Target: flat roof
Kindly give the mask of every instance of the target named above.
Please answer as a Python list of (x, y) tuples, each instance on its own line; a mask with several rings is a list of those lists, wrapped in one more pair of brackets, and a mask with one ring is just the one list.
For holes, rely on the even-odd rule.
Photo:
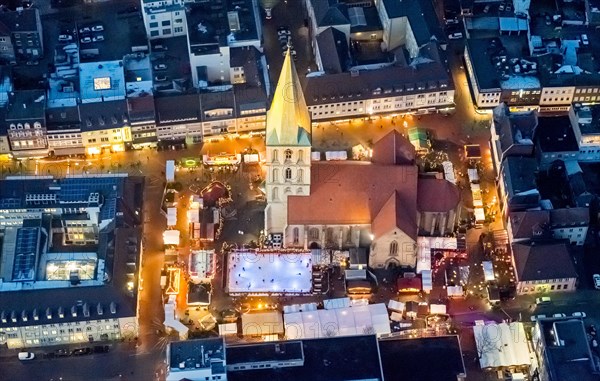
[(385, 380), (391, 380), (406, 379), (412, 381), (457, 381), (457, 375), (466, 373), (458, 336), (433, 337), (412, 339), (379, 339), (379, 348), (384, 376)]
[(543, 152), (558, 152), (579, 151), (578, 143), (570, 120), (567, 115), (560, 116), (538, 117), (538, 124), (535, 130), (535, 140)]
[(125, 80), (123, 66), (123, 61), (119, 60), (108, 61), (84, 63), (80, 63), (79, 68), (81, 103), (98, 102), (121, 99), (125, 99)]
[(169, 366), (172, 373), (176, 371), (211, 367), (211, 359), (217, 359), (224, 360), (226, 351), (223, 338), (209, 338), (198, 340), (193, 340), (173, 342), (169, 343), (168, 356)]
[(302, 341), (285, 341), (281, 342), (274, 342), (234, 346), (230, 346), (227, 351), (227, 365), (230, 366), (240, 364), (256, 362), (273, 362), (295, 360), (303, 360), (304, 358)]
[[(379, 354), (376, 337), (372, 335), (367, 336), (355, 336), (332, 338), (306, 339), (301, 341), (304, 355), (304, 362), (303, 366), (257, 369), (228, 372), (227, 378), (231, 381), (261, 380), (312, 381), (336, 381), (363, 380), (382, 381), (383, 377), (379, 360)], [(235, 346), (229, 346), (226, 351), (236, 351)]]

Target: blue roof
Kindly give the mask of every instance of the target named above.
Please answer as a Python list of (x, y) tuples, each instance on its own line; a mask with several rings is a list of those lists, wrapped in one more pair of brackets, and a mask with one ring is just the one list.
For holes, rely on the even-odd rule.
[(12, 279), (14, 281), (33, 281), (35, 278), (36, 261), (40, 237), (40, 228), (30, 228), (19, 228), (17, 233)]

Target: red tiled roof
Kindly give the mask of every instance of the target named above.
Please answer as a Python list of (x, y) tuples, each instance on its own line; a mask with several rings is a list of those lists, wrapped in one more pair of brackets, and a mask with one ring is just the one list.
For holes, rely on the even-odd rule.
[[(416, 223), (417, 167), (412, 165), (384, 165), (358, 161), (348, 161), (346, 162), (313, 162), (311, 172), (311, 194), (307, 196), (291, 196), (288, 200), (288, 221), (289, 225), (324, 224), (371, 224), (384, 206), (396, 192), (398, 202), (394, 201), (401, 206), (397, 215), (392, 214), (388, 217), (401, 221), (398, 226), (403, 229)], [(406, 231), (406, 233), (412, 236), (411, 231)]]
[(446, 212), (456, 208), (460, 201), (460, 193), (458, 187), (445, 179), (424, 178), (418, 180), (417, 209), (421, 212)]
[(413, 164), (416, 155), (414, 146), (396, 130), (392, 130), (374, 144), (373, 149), (372, 162), (380, 164)]
[(371, 229), (375, 237), (380, 237), (396, 228), (398, 228), (410, 237), (416, 240), (417, 235), (416, 212), (414, 205), (414, 201), (412, 204), (407, 204), (398, 191), (395, 191), (381, 209), (373, 221)]
[(513, 238), (515, 239), (526, 238), (531, 238), (542, 233), (545, 227), (549, 226), (550, 218), (550, 212), (547, 210), (531, 210), (533, 211), (514, 212), (510, 213), (509, 219), (508, 223), (511, 225)]

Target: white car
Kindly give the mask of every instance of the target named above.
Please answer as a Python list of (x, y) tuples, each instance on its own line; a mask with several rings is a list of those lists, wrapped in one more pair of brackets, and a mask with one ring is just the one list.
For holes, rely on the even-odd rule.
[(265, 15), (266, 19), (271, 19), (272, 17), (272, 9), (270, 8), (265, 8)]
[(73, 40), (73, 37), (71, 35), (65, 34), (61, 34), (60, 36), (59, 34), (58, 40), (62, 42), (68, 42)]
[(159, 63), (161, 64), (158, 64), (154, 65), (154, 69), (157, 70), (165, 70), (167, 69), (167, 65), (165, 64)]
[(459, 22), (457, 18), (453, 18), (449, 19), (446, 19), (445, 24), (448, 25), (455, 25), (459, 24)]
[(79, 31), (79, 33), (87, 33), (91, 32), (91, 29), (88, 27), (83, 27), (85, 28), (80, 28)]
[(81, 42), (81, 43), (85, 44), (93, 42), (91, 41), (93, 40), (89, 37), (85, 37), (80, 40)]
[(541, 314), (539, 315), (535, 315), (531, 316), (530, 320), (533, 322), (537, 321), (537, 320), (546, 318), (547, 316), (545, 314)]
[(536, 304), (539, 305), (546, 304), (550, 304), (551, 302), (551, 298), (549, 297), (539, 297), (537, 298), (536, 299)]
[(104, 41), (104, 36), (102, 35), (97, 35), (92, 38), (93, 42), (99, 42)]
[(457, 40), (463, 38), (463, 34), (460, 32), (454, 32), (456, 33), (449, 34), (448, 37), (451, 40)]
[(594, 285), (595, 289), (596, 289), (600, 290), (600, 274), (594, 274), (593, 277)]
[(104, 31), (104, 29), (102, 25), (98, 25), (94, 26), (90, 29), (94, 32), (99, 32)]
[(562, 313), (557, 313), (553, 314), (553, 317), (556, 318), (563, 318), (567, 317), (566, 314)]
[(585, 318), (587, 316), (585, 312), (574, 312), (573, 314), (572, 312), (572, 317), (576, 317)]
[(35, 358), (35, 354), (30, 352), (19, 352), (18, 355), (18, 359), (22, 361), (25, 361), (32, 360)]

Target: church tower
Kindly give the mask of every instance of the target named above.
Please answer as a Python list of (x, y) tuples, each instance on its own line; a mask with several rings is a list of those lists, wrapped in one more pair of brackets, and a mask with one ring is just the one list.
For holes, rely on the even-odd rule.
[(267, 206), (265, 210), (265, 227), (267, 234), (284, 235), (287, 224), (287, 202), (289, 196), (306, 196), (310, 194), (311, 168), (311, 118), (303, 94), (293, 60), (288, 48), (270, 109), (267, 114), (266, 129), (266, 161), (267, 175), (266, 180)]

